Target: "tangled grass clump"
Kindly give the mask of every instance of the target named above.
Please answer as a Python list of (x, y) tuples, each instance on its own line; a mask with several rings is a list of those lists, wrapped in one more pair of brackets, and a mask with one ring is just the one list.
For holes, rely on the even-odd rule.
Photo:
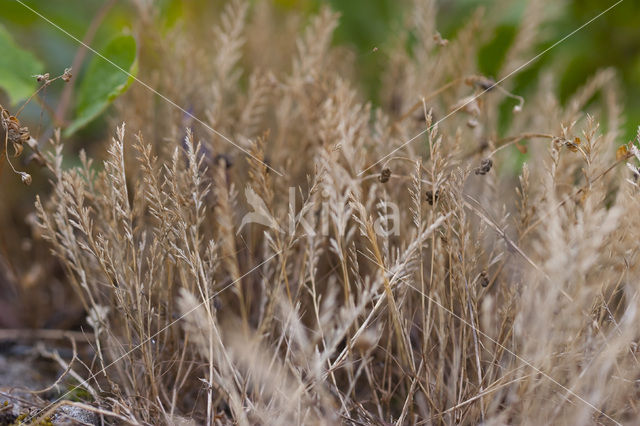
[[(622, 120), (614, 71), (601, 70), (563, 106), (556, 100), (552, 75), (543, 76), (535, 95), (515, 105), (506, 138), (498, 135), (499, 105), (510, 97), (507, 80), (499, 85), (477, 72), (473, 58), (488, 28), (480, 9), (453, 40), (444, 41), (435, 30), (435, 1), (416, 1), (407, 26), (416, 41), (408, 52), (405, 32), (375, 52), (389, 56), (378, 108), (364, 102), (352, 77), (353, 55), (330, 44), (339, 16), (324, 8), (295, 36), (301, 23), (279, 15), (265, 2), (228, 2), (213, 33), (214, 49), (188, 28), (163, 35), (141, 23), (140, 79), (206, 121), (191, 120), (142, 87), (135, 87), (118, 103), (120, 124), (101, 168), (81, 154), (82, 167), (63, 170), (61, 141), (55, 139), (49, 160), (55, 172), (53, 195), (36, 203), (40, 227), (84, 305), (95, 334), (96, 361), (84, 384), (104, 410), (131, 424), (221, 423), (226, 424), (611, 424), (637, 420), (640, 371), (638, 348), (640, 200), (633, 142), (618, 150)], [(526, 19), (505, 58), (502, 77), (524, 63), (537, 39), (546, 1), (529, 1)], [(528, 153), (517, 180), (512, 177), (517, 150)], [(148, 20), (155, 12), (142, 0), (138, 11)], [(582, 112), (598, 92), (601, 102)], [(635, 178), (621, 163), (630, 163)]]

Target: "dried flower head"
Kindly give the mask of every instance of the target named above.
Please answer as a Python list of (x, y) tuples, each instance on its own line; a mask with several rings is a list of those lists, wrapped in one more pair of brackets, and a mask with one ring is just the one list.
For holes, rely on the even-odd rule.
[(388, 168), (384, 168), (381, 172), (378, 178), (381, 183), (385, 183), (388, 182), (392, 174), (390, 169)]
[(0, 105), (1, 114), (2, 128), (6, 134), (6, 141), (11, 144), (14, 150), (14, 156), (17, 157), (23, 152), (23, 144), (31, 138), (27, 127), (21, 127), (20, 122), (16, 117), (9, 114), (7, 110), (3, 109)]
[(49, 81), (50, 75), (49, 73), (44, 73), (46, 74), (40, 74), (33, 76), (36, 78), (37, 82), (45, 82), (45, 83)]
[(28, 186), (31, 185), (32, 181), (32, 179), (31, 175), (25, 172), (19, 172), (19, 174), (23, 183)]
[(629, 152), (627, 145), (621, 145), (616, 151), (616, 161), (620, 161), (624, 159), (628, 156)]
[(482, 287), (486, 287), (488, 286), (490, 282), (486, 268), (484, 271), (483, 269), (479, 275), (479, 276), (478, 280)]
[(72, 72), (71, 74), (72, 68), (67, 68), (63, 71), (65, 72), (62, 74), (61, 78), (64, 82), (68, 82), (70, 81), (72, 77)]
[(435, 193), (431, 190), (426, 191), (426, 201), (430, 204), (428, 205), (433, 205), (439, 198), (440, 194), (440, 190), (439, 189), (435, 191)]
[(579, 137), (575, 137), (573, 141), (567, 140), (565, 140), (563, 145), (573, 152), (577, 152), (581, 143), (581, 139)]
[(445, 47), (447, 46), (449, 42), (448, 40), (443, 38), (439, 32), (436, 32), (433, 37), (433, 39), (436, 43), (437, 45), (441, 47)]
[(491, 169), (493, 165), (493, 161), (489, 158), (487, 158), (482, 160), (480, 165), (479, 167), (475, 169), (475, 174), (478, 175), (484, 175), (488, 173)]
[(493, 90), (496, 86), (496, 84), (494, 80), (489, 78), (483, 77), (481, 77), (477, 79), (476, 78), (475, 82), (478, 87), (485, 91), (489, 91)]

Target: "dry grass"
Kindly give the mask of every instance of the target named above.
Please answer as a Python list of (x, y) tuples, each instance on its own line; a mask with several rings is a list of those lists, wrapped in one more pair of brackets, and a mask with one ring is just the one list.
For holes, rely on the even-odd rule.
[[(624, 167), (636, 148), (617, 151), (621, 115), (613, 71), (604, 69), (563, 107), (554, 96), (552, 75), (542, 79), (537, 92), (512, 118), (508, 138), (498, 137), (498, 106), (507, 95), (475, 70), (471, 58), (488, 30), (480, 10), (454, 41), (436, 36), (434, 2), (416, 1), (416, 19), (407, 23), (417, 40), (410, 54), (403, 34), (374, 52), (389, 57), (380, 109), (363, 102), (351, 75), (352, 54), (329, 44), (339, 16), (324, 8), (304, 26), (280, 15), (263, 2), (250, 9), (243, 0), (227, 4), (215, 29), (182, 28), (164, 36), (154, 30), (152, 11), (140, 2), (142, 44), (141, 78), (233, 140), (250, 156), (180, 114), (142, 87), (134, 87), (119, 104), (121, 122), (101, 167), (83, 156), (81, 168), (62, 170), (61, 145), (56, 139), (49, 158), (55, 169), (53, 195), (37, 203), (40, 226), (87, 310), (95, 335), (96, 360), (85, 384), (99, 395), (96, 404), (133, 424), (543, 424), (609, 424), (638, 421), (638, 345), (640, 201), (637, 164)], [(532, 55), (543, 7), (531, 1), (536, 25), (524, 25), (504, 66), (515, 67)], [(529, 152), (518, 181), (512, 178), (515, 147)], [(583, 107), (600, 91), (603, 102), (586, 114)], [(263, 225), (242, 220), (247, 212), (260, 213)], [(463, 109), (435, 126), (458, 105)], [(491, 88), (476, 101), (470, 97)]]

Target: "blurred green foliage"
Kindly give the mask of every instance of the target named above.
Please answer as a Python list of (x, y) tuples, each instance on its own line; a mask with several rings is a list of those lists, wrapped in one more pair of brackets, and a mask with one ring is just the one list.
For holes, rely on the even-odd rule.
[(136, 71), (136, 41), (132, 35), (118, 35), (109, 42), (101, 53), (108, 61), (97, 55), (93, 57), (88, 66), (85, 78), (83, 79), (78, 91), (77, 100), (76, 118), (65, 130), (65, 136), (69, 136), (95, 118), (108, 107), (115, 98), (125, 92), (132, 82)]
[[(562, 72), (559, 88), (561, 99), (564, 99), (599, 68), (611, 66), (616, 68), (621, 78), (626, 107), (625, 111), (627, 118), (627, 138), (632, 138), (640, 122), (640, 26), (637, 21), (640, 16), (640, 1), (624, 1), (609, 12), (590, 24), (588, 29), (567, 40), (555, 55), (558, 59), (558, 66)], [(614, 2), (598, 0), (572, 0), (565, 21), (567, 26), (575, 22), (586, 22)]]
[[(640, 1), (624, 1), (546, 53), (513, 76), (511, 82), (514, 92), (525, 96), (535, 90), (541, 70), (549, 70), (556, 76), (559, 98), (563, 102), (591, 76), (599, 69), (614, 66), (618, 71), (625, 96), (626, 138), (632, 138), (640, 122), (640, 26), (637, 22), (640, 15)], [(342, 14), (341, 26), (337, 29), (336, 42), (352, 44), (358, 50), (362, 76), (371, 98), (375, 101), (377, 77), (384, 66), (384, 55), (371, 55), (372, 47), (383, 45), (385, 40), (392, 36), (408, 5), (408, 1), (374, 0), (317, 0), (317, 2), (328, 2)], [(478, 6), (491, 10), (491, 19), (498, 20), (495, 30), (477, 57), (479, 70), (486, 75), (495, 77), (520, 24), (528, 17), (524, 16), (526, 0), (500, 1), (500, 7), (493, 8), (499, 1), (474, 0), (440, 0), (439, 5), (438, 27), (444, 37), (453, 37)], [(544, 38), (535, 49), (535, 53), (542, 52), (614, 4), (616, 0), (570, 0), (557, 2), (546, 11), (551, 18), (541, 29)], [(507, 100), (504, 107), (505, 111), (510, 110), (513, 105)]]
[[(1, 41), (0, 77), (9, 73), (21, 75), (20, 85), (14, 80), (0, 79), (0, 101), (13, 113), (22, 102), (32, 94), (39, 85), (33, 75), (48, 72), (52, 78), (63, 73), (65, 68), (70, 67), (80, 45), (63, 31), (82, 41), (90, 24), (105, 2), (98, 1), (72, 0), (65, 1), (21, 0), (24, 4), (11, 0), (1, 0), (2, 12), (0, 16), (0, 26), (5, 29), (7, 38), (19, 47), (19, 53), (6, 50)], [(128, 77), (112, 66), (106, 67), (96, 66), (96, 57), (89, 52), (81, 69), (73, 70), (75, 88), (71, 114), (66, 114), (71, 125), (66, 134), (85, 125), (99, 114), (125, 87)], [(131, 8), (117, 3), (109, 12), (92, 39), (91, 46), (100, 51), (109, 48), (105, 52), (110, 59), (129, 70), (132, 60), (122, 62), (123, 56), (135, 54), (135, 45), (108, 46), (109, 41), (121, 35), (130, 26)], [(43, 113), (43, 101), (54, 112), (65, 84), (58, 80), (40, 93), (42, 100), (31, 102), (21, 115), (21, 120), (28, 125), (37, 122), (38, 127), (45, 128), (51, 124), (51, 117)], [(21, 57), (30, 58), (30, 66), (16, 66), (27, 62), (16, 60)], [(52, 22), (47, 22), (39, 14)], [(2, 96), (3, 90), (8, 99)]]
[[(634, 134), (640, 117), (640, 27), (636, 22), (640, 12), (640, 2), (625, 1), (551, 50), (511, 78), (511, 86), (516, 93), (526, 96), (534, 91), (541, 70), (550, 70), (556, 77), (560, 99), (564, 101), (599, 68), (615, 66), (618, 70), (626, 96), (627, 138)], [(25, 98), (36, 85), (29, 81), (31, 75), (45, 70), (56, 76), (70, 65), (78, 48), (77, 43), (16, 1), (2, 0), (0, 23), (7, 31), (0, 30), (0, 47), (3, 53), (0, 63), (0, 84), (14, 105), (19, 98)], [(325, 3), (341, 13), (341, 23), (335, 34), (334, 43), (351, 45), (357, 53), (360, 80), (367, 95), (375, 104), (378, 100), (379, 77), (386, 66), (387, 54), (384, 49), (402, 28), (410, 2), (406, 0), (251, 0), (273, 2), (286, 13), (292, 11), (310, 14)], [(524, 16), (526, 0), (439, 0), (438, 26), (444, 37), (452, 37), (478, 6), (491, 11), (490, 17), (496, 24), (495, 30), (481, 50), (477, 60), (480, 71), (489, 76), (495, 76)], [(544, 38), (535, 51), (540, 52), (614, 4), (615, 0), (567, 0), (556, 2), (548, 12), (551, 19), (541, 28)], [(22, 0), (28, 5), (77, 38), (82, 39), (90, 23), (104, 2), (97, 0)], [(134, 13), (130, 2), (120, 1), (109, 12), (92, 42), (92, 46), (103, 46), (129, 26)], [(162, 11), (160, 25), (170, 27), (180, 20), (194, 18), (183, 10), (215, 9), (219, 6), (203, 0), (158, 0), (157, 5)], [(89, 108), (79, 89), (75, 101), (75, 118), (78, 123), (94, 117), (107, 105)], [(82, 83), (90, 60), (86, 60), (83, 69), (73, 71), (80, 81), (79, 86), (93, 84), (89, 76), (87, 83)], [(12, 38), (23, 53), (8, 55)], [(51, 87), (48, 95), (53, 106), (60, 88)], [(104, 90), (102, 95), (112, 99), (116, 90)], [(37, 106), (31, 108), (39, 114)]]
[(20, 100), (29, 97), (35, 89), (36, 82), (32, 75), (42, 73), (43, 65), (32, 53), (17, 46), (10, 34), (3, 26), (0, 26), (0, 68), (0, 87), (5, 89), (9, 98), (11, 103), (15, 103)]

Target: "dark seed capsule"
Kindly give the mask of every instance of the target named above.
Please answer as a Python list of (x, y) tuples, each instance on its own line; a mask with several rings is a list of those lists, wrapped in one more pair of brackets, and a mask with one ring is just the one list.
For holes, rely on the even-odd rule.
[(388, 168), (384, 168), (381, 172), (378, 178), (381, 183), (385, 183), (388, 182), (391, 175), (391, 170)]
[(426, 191), (426, 201), (431, 205), (433, 205), (435, 201), (437, 201), (439, 197), (440, 193), (440, 191), (439, 189), (435, 191), (435, 193), (431, 190)]
[(480, 88), (486, 91), (490, 91), (494, 88), (496, 84), (494, 80), (487, 78), (485, 78), (478, 81), (477, 84)]
[(479, 280), (482, 287), (487, 287), (489, 284), (490, 283), (488, 275), (486, 270), (483, 270), (480, 274)]
[(50, 76), (49, 73), (44, 73), (46, 74), (38, 75), (36, 77), (37, 82), (44, 82), (48, 81)]
[(491, 169), (493, 164), (493, 162), (491, 159), (487, 158), (488, 159), (483, 159), (479, 167), (475, 169), (475, 174), (478, 175), (484, 175), (488, 173)]

